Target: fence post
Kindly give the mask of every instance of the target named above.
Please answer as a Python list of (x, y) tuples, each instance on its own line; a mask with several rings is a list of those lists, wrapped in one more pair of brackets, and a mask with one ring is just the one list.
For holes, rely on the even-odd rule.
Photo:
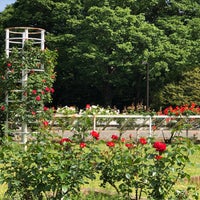
[(151, 138), (152, 134), (152, 118), (153, 117), (149, 116), (149, 135)]
[(93, 130), (96, 130), (96, 117), (97, 116), (93, 115)]

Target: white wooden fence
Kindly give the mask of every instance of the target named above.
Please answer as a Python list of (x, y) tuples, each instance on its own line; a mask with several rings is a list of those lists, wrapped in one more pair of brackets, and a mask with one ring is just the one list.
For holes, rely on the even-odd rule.
[[(199, 135), (200, 133), (200, 115), (180, 116), (158, 115), (133, 115), (121, 114), (117, 114), (115, 115), (87, 115), (87, 117), (91, 118), (93, 130), (106, 130), (108, 127), (109, 129), (113, 127), (119, 129), (117, 130), (130, 129), (138, 130), (145, 129), (147, 133), (151, 136), (153, 131), (161, 129), (170, 130), (174, 128), (176, 126), (180, 125), (181, 122), (185, 126), (181, 128), (185, 130), (187, 134), (189, 130), (195, 130)], [(68, 115), (56, 114), (55, 117), (55, 121), (60, 118), (60, 119), (64, 120), (64, 118), (72, 118), (75, 120), (79, 120), (79, 118), (83, 117), (83, 115), (77, 114), (72, 115)]]

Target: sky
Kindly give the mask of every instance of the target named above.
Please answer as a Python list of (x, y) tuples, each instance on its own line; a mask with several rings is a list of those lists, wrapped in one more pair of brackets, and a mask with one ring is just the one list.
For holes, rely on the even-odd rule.
[(5, 8), (6, 6), (15, 2), (17, 0), (0, 0), (0, 12), (2, 12)]

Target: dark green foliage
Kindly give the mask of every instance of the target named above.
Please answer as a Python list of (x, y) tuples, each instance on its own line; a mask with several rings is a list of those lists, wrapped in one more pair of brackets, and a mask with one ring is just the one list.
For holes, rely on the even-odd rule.
[(178, 105), (189, 104), (193, 102), (195, 102), (198, 104), (200, 104), (199, 88), (200, 84), (200, 68), (198, 67), (194, 69), (183, 73), (182, 78), (178, 83), (171, 83), (165, 86), (164, 89), (161, 94), (161, 104), (165, 106), (170, 105)]
[[(15, 3), (0, 14), (0, 34), (2, 50), (3, 52), (4, 28), (11, 26), (31, 26), (44, 28), (47, 32), (46, 39), (46, 43), (49, 48), (56, 48), (59, 54), (57, 70), (57, 80), (55, 84), (56, 92), (54, 96), (54, 105), (74, 105), (82, 107), (87, 103), (113, 106), (114, 105), (122, 107), (134, 103), (141, 103), (146, 104), (146, 64), (149, 64), (150, 74), (150, 104), (155, 107), (161, 106), (158, 92), (163, 91), (166, 84), (175, 83), (181, 80), (183, 72), (191, 70), (197, 66), (199, 66), (200, 60), (199, 56), (200, 52), (199, 42), (200, 38), (199, 30), (200, 4), (198, 0), (182, 0), (178, 1), (174, 0), (167, 1), (163, 0), (137, 1), (133, 0), (118, 1), (108, 0), (95, 1), (89, 0), (72, 0), (68, 1), (64, 0), (36, 0), (33, 2), (29, 0), (17, 0)], [(189, 96), (192, 94), (183, 94)]]

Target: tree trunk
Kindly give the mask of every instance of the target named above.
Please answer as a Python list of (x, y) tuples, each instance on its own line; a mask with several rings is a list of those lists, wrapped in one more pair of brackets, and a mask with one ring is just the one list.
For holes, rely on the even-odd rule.
[(110, 85), (111, 84), (106, 84), (104, 88), (103, 86), (101, 93), (102, 93), (102, 98), (103, 96), (105, 106), (112, 106), (112, 102), (114, 94), (113, 96), (113, 90)]

